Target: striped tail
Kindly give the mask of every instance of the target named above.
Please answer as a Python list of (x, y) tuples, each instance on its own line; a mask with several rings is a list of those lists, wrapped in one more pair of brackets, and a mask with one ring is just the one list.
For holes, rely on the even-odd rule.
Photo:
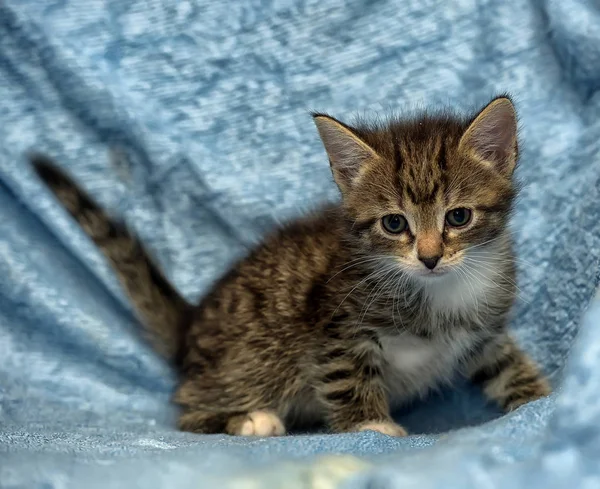
[(79, 188), (75, 182), (44, 156), (34, 155), (31, 160), (38, 175), (53, 192), (61, 203), (100, 249), (112, 265), (143, 323), (149, 341), (158, 352), (169, 360), (178, 363), (181, 346), (191, 307), (179, 294), (153, 262), (139, 240), (122, 225), (110, 218), (107, 213)]

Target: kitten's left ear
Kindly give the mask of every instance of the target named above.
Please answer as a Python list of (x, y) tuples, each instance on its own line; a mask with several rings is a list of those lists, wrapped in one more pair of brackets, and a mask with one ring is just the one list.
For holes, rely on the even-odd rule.
[(459, 149), (470, 152), (479, 159), (494, 166), (502, 174), (510, 178), (515, 168), (518, 154), (517, 133), (517, 120), (515, 108), (509, 98), (503, 97), (494, 100), (484, 108), (466, 130), (459, 143)]
[(321, 114), (313, 114), (319, 134), (329, 158), (334, 179), (343, 194), (350, 189), (360, 176), (360, 172), (366, 162), (378, 158), (377, 153), (348, 127), (340, 122), (329, 116)]

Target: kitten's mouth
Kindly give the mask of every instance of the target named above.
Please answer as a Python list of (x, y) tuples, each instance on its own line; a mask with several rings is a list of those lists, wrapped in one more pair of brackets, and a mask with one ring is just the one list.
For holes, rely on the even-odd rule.
[(445, 269), (441, 269), (439, 270), (435, 269), (431, 270), (421, 270), (416, 274), (420, 277), (431, 278), (435, 278), (444, 276), (448, 274), (450, 270), (446, 268)]

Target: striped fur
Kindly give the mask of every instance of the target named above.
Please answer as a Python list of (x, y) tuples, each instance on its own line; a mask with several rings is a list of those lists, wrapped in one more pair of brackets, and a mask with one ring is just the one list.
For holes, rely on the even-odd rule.
[[(108, 258), (144, 322), (155, 347), (178, 365), (181, 381), (173, 399), (181, 408), (179, 427), (192, 432), (276, 436), (291, 428), (325, 422), (333, 432), (372, 430), (400, 437), (407, 433), (391, 419), (389, 410), (461, 375), (471, 376), (502, 408), (511, 409), (549, 393), (549, 384), (507, 333), (506, 325), (515, 296), (515, 266), (508, 224), (518, 186), (511, 175), (517, 163), (516, 117), (510, 100), (501, 96), (469, 120), (449, 115), (424, 115), (413, 120), (394, 120), (384, 125), (351, 127), (323, 114), (314, 114), (343, 202), (283, 226), (222, 277), (197, 307), (188, 306), (151, 261), (139, 242), (125, 227), (117, 225), (63, 173), (42, 157), (34, 160), (37, 172)], [(454, 208), (468, 208), (471, 218), (464, 226), (452, 227), (445, 216)], [(385, 215), (400, 215), (406, 224), (396, 235), (386, 230)]]
[(190, 307), (166, 279), (160, 269), (155, 265), (138, 239), (122, 224), (115, 221), (75, 184), (73, 180), (45, 157), (37, 155), (32, 158), (34, 166), (39, 176), (51, 189), (66, 209), (71, 214), (111, 263), (146, 328), (147, 336), (157, 351), (168, 359), (177, 362), (181, 346), (182, 331), (189, 320), (189, 311)]

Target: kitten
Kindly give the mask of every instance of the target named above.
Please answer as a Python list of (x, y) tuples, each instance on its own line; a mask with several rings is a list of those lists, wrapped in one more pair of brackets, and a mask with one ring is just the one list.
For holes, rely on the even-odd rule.
[(114, 222), (64, 174), (41, 156), (33, 160), (39, 175), (109, 259), (144, 322), (155, 347), (175, 363), (181, 379), (173, 400), (181, 407), (179, 428), (193, 432), (267, 436), (280, 435), (297, 423), (324, 421), (333, 432), (372, 430), (401, 437), (407, 432), (390, 418), (390, 409), (463, 374), (483, 386), (486, 395), (507, 411), (550, 393), (549, 385), (536, 366), (507, 333), (507, 321), (515, 296), (515, 268), (508, 222), (517, 188), (512, 175), (518, 160), (516, 113), (509, 97), (497, 97), (469, 121), (447, 114), (350, 127), (325, 114), (313, 114), (343, 202), (291, 223), (274, 233), (222, 278), (198, 306), (188, 305), (165, 279), (132, 233)]

